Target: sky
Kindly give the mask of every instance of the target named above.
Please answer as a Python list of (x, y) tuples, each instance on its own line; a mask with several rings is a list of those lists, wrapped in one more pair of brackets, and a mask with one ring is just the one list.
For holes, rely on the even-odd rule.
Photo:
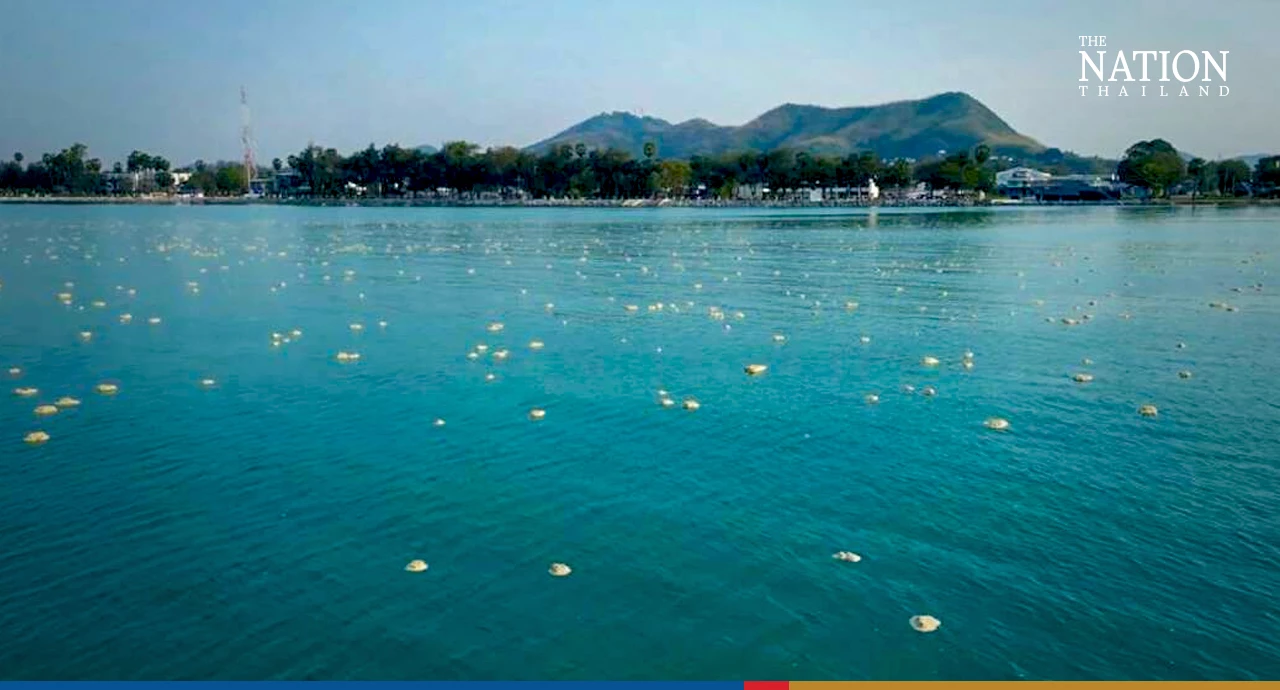
[[(286, 156), (313, 142), (348, 152), (372, 143), (412, 146), (464, 139), (487, 145), (529, 145), (601, 112), (626, 110), (678, 122), (698, 116), (726, 126), (741, 124), (782, 103), (855, 107), (963, 90), (986, 104), (1014, 128), (1048, 146), (1116, 158), (1134, 141), (1158, 137), (1207, 158), (1280, 151), (1280, 39), (1280, 0), (1000, 0), (873, 0), (644, 0), (540, 0), (534, 3), (505, 0), (220, 0), (209, 2), (118, 0), (0, 0), (0, 160), (19, 150), (32, 159), (79, 141), (109, 164), (138, 149), (165, 156), (175, 163), (240, 158), (240, 87), (247, 92), (258, 159)], [(1080, 96), (1080, 35), (1107, 35), (1108, 73), (1116, 50), (1227, 51), (1227, 97), (1117, 97)]]

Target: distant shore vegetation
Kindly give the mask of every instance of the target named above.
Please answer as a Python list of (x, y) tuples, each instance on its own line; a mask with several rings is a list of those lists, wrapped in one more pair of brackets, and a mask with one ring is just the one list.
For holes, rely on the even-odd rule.
[[(258, 168), (252, 181), (242, 162), (198, 162), (176, 169), (165, 158), (137, 150), (108, 169), (80, 143), (30, 162), (19, 152), (0, 165), (0, 196), (115, 197), (196, 194), (214, 197), (235, 197), (251, 194), (284, 199), (398, 198), (476, 200), (482, 198), (505, 200), (740, 199), (744, 189), (760, 201), (794, 199), (812, 189), (865, 190), (872, 181), (883, 191), (923, 187), (928, 190), (996, 194), (996, 172), (1021, 164), (1007, 157), (993, 157), (985, 144), (920, 160), (903, 159), (883, 160), (871, 151), (836, 157), (786, 149), (673, 159), (661, 158), (653, 144), (645, 144), (643, 157), (634, 157), (622, 150), (561, 144), (539, 154), (511, 147), (482, 148), (466, 141), (453, 141), (436, 150), (373, 145), (344, 157), (336, 149), (313, 146)], [(1188, 161), (1168, 142), (1158, 139), (1135, 143), (1114, 166), (1118, 180), (1153, 197), (1185, 196), (1280, 197), (1280, 156), (1262, 157), (1253, 168), (1241, 160), (1206, 161), (1197, 157)]]

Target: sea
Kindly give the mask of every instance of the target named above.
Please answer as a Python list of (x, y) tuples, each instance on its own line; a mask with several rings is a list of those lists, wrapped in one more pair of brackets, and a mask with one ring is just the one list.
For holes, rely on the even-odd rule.
[(0, 567), (0, 679), (1276, 679), (1280, 673), (1280, 208), (1048, 207), (949, 210), (436, 208), (0, 204), (0, 379)]

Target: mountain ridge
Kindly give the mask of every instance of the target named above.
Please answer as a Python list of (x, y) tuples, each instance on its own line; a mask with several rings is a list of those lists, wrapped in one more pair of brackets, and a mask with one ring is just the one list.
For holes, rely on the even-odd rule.
[(642, 157), (645, 142), (655, 143), (659, 157), (680, 158), (742, 151), (786, 148), (838, 155), (872, 150), (882, 158), (925, 158), (943, 151), (963, 150), (986, 142), (998, 156), (1003, 153), (1034, 155), (1046, 150), (1044, 144), (1019, 133), (981, 102), (964, 92), (946, 92), (923, 98), (902, 100), (875, 105), (834, 108), (789, 102), (772, 108), (741, 125), (719, 125), (698, 117), (675, 124), (660, 118), (616, 111), (599, 114), (525, 148), (538, 154), (558, 145), (583, 143), (590, 148), (617, 148)]

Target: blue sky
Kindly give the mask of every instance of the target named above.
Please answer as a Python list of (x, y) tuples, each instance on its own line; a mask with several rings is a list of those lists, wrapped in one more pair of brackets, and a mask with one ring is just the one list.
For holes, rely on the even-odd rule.
[[(31, 158), (80, 140), (106, 162), (121, 159), (134, 147), (162, 154), (178, 163), (239, 157), (239, 87), (248, 90), (260, 158), (282, 157), (314, 141), (346, 151), (374, 142), (413, 145), (462, 138), (486, 144), (527, 145), (602, 111), (629, 110), (677, 121), (699, 116), (721, 124), (740, 124), (785, 101), (833, 106), (863, 105), (959, 90), (979, 98), (1018, 130), (1052, 146), (1114, 157), (1136, 139), (1160, 136), (1204, 157), (1280, 150), (1280, 40), (1280, 0), (971, 1), (684, 1), (548, 0), (544, 2), (396, 0), (217, 0), (213, 2), (143, 2), (139, 0), (3, 0), (0, 9), (0, 158), (20, 149)], [(1080, 34), (1106, 34), (1109, 45), (1126, 50), (1228, 50), (1228, 98), (1080, 98)]]

